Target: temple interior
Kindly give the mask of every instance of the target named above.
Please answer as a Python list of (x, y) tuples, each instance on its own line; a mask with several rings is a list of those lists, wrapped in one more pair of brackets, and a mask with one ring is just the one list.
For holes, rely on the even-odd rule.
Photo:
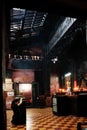
[[(86, 16), (87, 8), (87, 2), (79, 2), (81, 1), (71, 3), (67, 0), (65, 3), (61, 1), (56, 0), (48, 2), (42, 1), (38, 4), (33, 1), (30, 4), (26, 2), (23, 5), (19, 2), (15, 0), (15, 2), (2, 2), (2, 9), (1, 14), (2, 23), (1, 21), (2, 26), (1, 30), (2, 34), (2, 52), (1, 58), (2, 60), (2, 82), (1, 93), (2, 93), (0, 97), (2, 102), (1, 103), (2, 109), (1, 113), (3, 130), (15, 130), (19, 129), (22, 130), (52, 130), (83, 130), (87, 129), (86, 125), (87, 121), (87, 105), (86, 101), (87, 97), (87, 14)], [(11, 120), (13, 112), (11, 107), (12, 101), (16, 98), (22, 98), (25, 103), (26, 113), (26, 124), (22, 125), (12, 125)], [(79, 127), (80, 122), (80, 129)]]

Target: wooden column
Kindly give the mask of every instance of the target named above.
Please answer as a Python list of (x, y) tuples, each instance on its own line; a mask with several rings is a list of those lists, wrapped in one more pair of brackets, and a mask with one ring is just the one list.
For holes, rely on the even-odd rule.
[(1, 80), (2, 83), (0, 87), (0, 107), (1, 105), (0, 109), (1, 107), (0, 112), (0, 120), (1, 128), (2, 130), (6, 130), (7, 129), (7, 125), (6, 112), (6, 104), (5, 106), (6, 102), (5, 100), (6, 98), (4, 92), (5, 81), (6, 75), (6, 58), (7, 50), (8, 36), (8, 30), (7, 32), (8, 28), (7, 26), (8, 26), (7, 18), (10, 17), (8, 15), (8, 11), (6, 10), (8, 10), (6, 6), (6, 4), (3, 0), (1, 7), (1, 16), (0, 14), (1, 18), (1, 41), (2, 47), (0, 52), (2, 53), (0, 56), (2, 56), (0, 59), (2, 59), (2, 67), (1, 65), (2, 69), (1, 68), (2, 72), (2, 82)]

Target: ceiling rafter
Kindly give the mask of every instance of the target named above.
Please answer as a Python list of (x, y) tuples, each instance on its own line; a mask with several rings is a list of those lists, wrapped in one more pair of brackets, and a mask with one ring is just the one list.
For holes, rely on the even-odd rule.
[(24, 9), (16, 8), (12, 8), (11, 13), (11, 24), (10, 28), (11, 36), (11, 41), (16, 40), (22, 38), (24, 38), (32, 36), (39, 35), (40, 30), (41, 28), (44, 24), (47, 14), (48, 13), (33, 11)]

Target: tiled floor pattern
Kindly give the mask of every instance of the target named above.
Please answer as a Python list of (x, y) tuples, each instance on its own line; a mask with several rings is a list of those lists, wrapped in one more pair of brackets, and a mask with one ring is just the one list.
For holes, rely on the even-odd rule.
[(12, 110), (8, 110), (6, 111), (7, 113), (7, 130), (77, 130), (77, 123), (80, 122), (86, 122), (87, 120), (87, 118), (86, 117), (82, 117), (70, 116), (72, 115), (68, 116), (57, 116), (53, 114), (52, 109), (53, 108), (27, 108), (26, 111), (26, 126), (21, 125), (17, 126), (14, 126), (11, 124)]

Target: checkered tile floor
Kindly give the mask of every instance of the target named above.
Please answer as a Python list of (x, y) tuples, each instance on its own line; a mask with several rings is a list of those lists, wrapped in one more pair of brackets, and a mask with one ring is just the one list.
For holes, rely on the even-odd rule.
[(11, 119), (13, 112), (12, 114), (12, 110), (9, 110), (5, 111), (7, 112), (7, 130), (77, 130), (77, 123), (80, 122), (86, 122), (87, 120), (87, 118), (86, 117), (82, 117), (70, 116), (72, 115), (68, 116), (57, 116), (53, 114), (52, 109), (53, 108), (49, 107), (47, 108), (27, 108), (26, 111), (26, 123), (25, 127), (24, 125), (15, 126), (11, 124)]

